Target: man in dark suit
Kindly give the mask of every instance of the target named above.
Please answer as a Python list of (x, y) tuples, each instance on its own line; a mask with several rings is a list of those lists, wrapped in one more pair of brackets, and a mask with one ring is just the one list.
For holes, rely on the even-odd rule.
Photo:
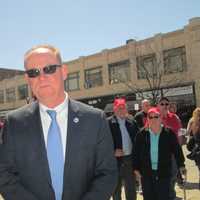
[(83, 104), (70, 99), (64, 89), (64, 81), (67, 76), (66, 66), (62, 65), (61, 57), (58, 49), (48, 45), (40, 45), (29, 50), (25, 55), (25, 77), (32, 90), (33, 94), (38, 100), (7, 115), (3, 132), (3, 143), (0, 147), (0, 194), (7, 200), (93, 200), (108, 200), (114, 190), (117, 179), (117, 166), (114, 155), (113, 148), (112, 139), (107, 122), (102, 111), (95, 109)]
[(121, 98), (117, 98), (119, 99), (115, 99), (113, 106), (114, 115), (109, 118), (108, 119), (111, 131), (113, 137), (115, 153), (116, 159), (117, 157), (119, 172), (119, 178), (117, 187), (113, 196), (113, 200), (121, 200), (121, 192), (122, 182), (124, 182), (125, 190), (126, 200), (136, 200), (136, 190), (135, 177), (133, 171), (133, 152), (132, 152), (134, 144), (135, 137), (138, 131), (138, 128), (135, 121), (128, 118), (128, 114), (127, 107), (125, 99)]

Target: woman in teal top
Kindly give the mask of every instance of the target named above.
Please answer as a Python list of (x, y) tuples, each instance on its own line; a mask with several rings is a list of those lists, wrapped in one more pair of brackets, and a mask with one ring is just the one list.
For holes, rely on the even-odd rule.
[(185, 172), (184, 163), (184, 158), (182, 150), (175, 135), (171, 129), (166, 128), (161, 124), (160, 113), (157, 108), (152, 108), (148, 110), (147, 119), (147, 127), (139, 133), (136, 137), (136, 141), (134, 147), (134, 170), (137, 177), (141, 179), (144, 200), (169, 200), (169, 194), (171, 170), (171, 160), (172, 155), (174, 155), (178, 167), (182, 173)]

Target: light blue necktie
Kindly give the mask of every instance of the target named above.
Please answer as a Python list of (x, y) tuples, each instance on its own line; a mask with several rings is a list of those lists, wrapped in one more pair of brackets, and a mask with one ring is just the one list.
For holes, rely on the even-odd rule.
[(51, 122), (50, 127), (48, 132), (47, 145), (47, 153), (49, 165), (49, 169), (50, 169), (52, 183), (54, 190), (56, 198), (56, 200), (60, 200), (62, 199), (63, 183), (64, 165), (64, 161), (63, 148), (62, 143), (60, 130), (58, 124), (56, 120), (56, 111), (51, 110), (47, 110), (47, 112), (51, 118), (52, 121)]

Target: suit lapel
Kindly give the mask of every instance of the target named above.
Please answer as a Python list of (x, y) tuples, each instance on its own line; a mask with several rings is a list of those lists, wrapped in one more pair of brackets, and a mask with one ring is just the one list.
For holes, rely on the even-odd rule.
[(34, 102), (33, 107), (29, 116), (30, 119), (29, 119), (32, 123), (30, 128), (29, 126), (30, 136), (32, 141), (33, 147), (35, 150), (36, 151), (34, 155), (35, 155), (36, 162), (39, 167), (37, 167), (37, 173), (40, 174), (42, 175), (40, 176), (45, 176), (45, 177), (50, 185), (51, 185), (51, 178), (48, 163), (46, 148), (45, 144), (43, 131), (41, 121), (39, 109), (39, 104)]
[(65, 183), (66, 177), (70, 176), (70, 171), (72, 160), (74, 159), (73, 154), (73, 152), (77, 150), (77, 146), (80, 140), (81, 128), (82, 121), (81, 119), (82, 115), (80, 114), (78, 105), (76, 104), (74, 100), (69, 99), (68, 110), (68, 120), (67, 135), (66, 150), (65, 157), (65, 161), (64, 178), (64, 185), (67, 184), (67, 180)]

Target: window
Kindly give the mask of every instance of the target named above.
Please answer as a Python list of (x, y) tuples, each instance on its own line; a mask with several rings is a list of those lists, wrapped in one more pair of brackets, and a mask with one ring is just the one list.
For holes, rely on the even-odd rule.
[(103, 84), (102, 71), (102, 67), (97, 67), (95, 68), (90, 69), (86, 70), (85, 71), (85, 87), (86, 89), (95, 87), (100, 86), (104, 85)]
[(167, 75), (169, 73), (182, 72), (186, 70), (186, 54), (185, 47), (178, 47), (180, 48), (175, 48), (167, 50), (166, 49), (163, 53), (164, 59), (164, 71)]
[(6, 98), (7, 102), (12, 102), (16, 100), (15, 92), (15, 88), (10, 88), (6, 89)]
[(1, 104), (4, 103), (4, 90), (0, 90), (0, 102)]
[(23, 84), (23, 85), (18, 86), (18, 91), (19, 99), (22, 100), (27, 98), (28, 96), (28, 85), (27, 84)]
[(146, 55), (137, 57), (137, 73), (138, 79), (144, 79), (148, 77), (148, 78), (152, 78), (153, 76), (157, 75), (158, 69), (156, 65), (156, 55), (154, 54), (148, 54), (150, 55)]
[(65, 82), (65, 87), (66, 91), (73, 91), (81, 89), (79, 87), (79, 72), (75, 72), (73, 73), (69, 73)]
[(130, 64), (129, 60), (123, 60), (125, 61), (116, 62), (118, 63), (113, 63), (108, 65), (109, 69), (109, 83), (112, 84), (123, 82), (127, 82), (130, 81)]

